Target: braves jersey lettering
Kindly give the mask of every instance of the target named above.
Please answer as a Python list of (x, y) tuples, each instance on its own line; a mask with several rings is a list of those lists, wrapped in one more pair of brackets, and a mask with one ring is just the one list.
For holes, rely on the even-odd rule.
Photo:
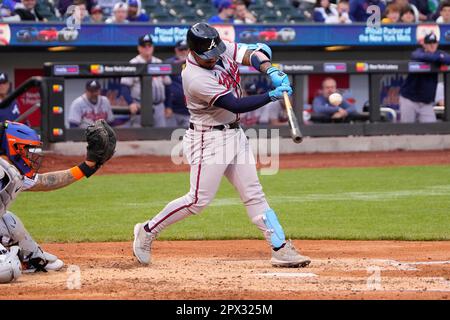
[(229, 59), (227, 59), (229, 64), (229, 71), (221, 71), (219, 75), (218, 76), (219, 80), (219, 84), (223, 85), (229, 89), (233, 88), (235, 89), (239, 86), (240, 80), (239, 69), (237, 63)]
[(82, 118), (86, 119), (88, 121), (94, 122), (97, 120), (103, 119), (107, 119), (108, 113), (106, 112), (96, 112), (93, 110), (91, 111), (83, 112), (82, 114)]

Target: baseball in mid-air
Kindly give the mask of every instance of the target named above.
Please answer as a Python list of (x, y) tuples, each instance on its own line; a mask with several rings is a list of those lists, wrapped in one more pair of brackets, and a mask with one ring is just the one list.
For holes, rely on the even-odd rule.
[(330, 104), (337, 106), (341, 104), (343, 100), (343, 98), (341, 94), (337, 93), (334, 93), (330, 95), (328, 99)]

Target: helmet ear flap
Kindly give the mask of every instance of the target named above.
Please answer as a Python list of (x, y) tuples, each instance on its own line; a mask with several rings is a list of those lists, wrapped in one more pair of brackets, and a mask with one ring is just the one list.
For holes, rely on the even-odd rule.
[(5, 155), (14, 166), (19, 170), (21, 174), (31, 177), (35, 175), (39, 166), (38, 162), (36, 161), (35, 157), (30, 157), (34, 153), (29, 151), (28, 147), (40, 147), (42, 144), (38, 135), (34, 130), (23, 124), (9, 121), (5, 121), (5, 123), (0, 123), (0, 154)]

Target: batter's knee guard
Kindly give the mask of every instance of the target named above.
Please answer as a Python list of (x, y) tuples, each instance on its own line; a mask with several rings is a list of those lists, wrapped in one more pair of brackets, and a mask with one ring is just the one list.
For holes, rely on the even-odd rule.
[(9, 252), (1, 245), (0, 246), (0, 283), (9, 283), (18, 279), (22, 275), (21, 263), (18, 256), (19, 248), (16, 246), (11, 247)]
[(271, 244), (273, 248), (278, 248), (282, 246), (285, 242), (285, 235), (281, 225), (279, 222), (274, 210), (270, 208), (265, 211), (263, 215), (259, 215), (252, 219), (252, 222), (256, 224), (264, 233), (266, 240)]
[(9, 211), (3, 215), (2, 219), (1, 219), (8, 233), (10, 245), (17, 244), (21, 250), (21, 254), (25, 257), (36, 252), (40, 252), (39, 246), (33, 239), (29, 233), (25, 228), (21, 220), (13, 213)]

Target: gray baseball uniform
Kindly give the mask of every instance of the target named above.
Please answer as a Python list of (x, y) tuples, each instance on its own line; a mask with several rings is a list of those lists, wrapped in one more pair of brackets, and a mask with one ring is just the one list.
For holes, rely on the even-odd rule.
[(92, 104), (86, 96), (86, 94), (82, 95), (73, 101), (70, 107), (68, 120), (69, 122), (77, 125), (81, 128), (85, 128), (97, 120), (101, 119), (105, 119), (109, 123), (114, 122), (114, 117), (110, 103), (108, 99), (103, 96), (99, 96), (96, 104)]
[(436, 122), (436, 115), (433, 108), (435, 103), (425, 103), (412, 101), (400, 95), (399, 99), (400, 111), (401, 116), (400, 121), (403, 123), (412, 123), (416, 122), (423, 123), (431, 123)]
[(9, 211), (6, 210), (16, 198), (21, 191), (28, 189), (35, 185), (38, 175), (33, 180), (20, 174), (17, 168), (4, 159), (0, 158), (0, 184), (0, 243), (6, 247), (8, 247), (17, 242), (25, 256), (38, 251), (39, 247), (25, 228), (19, 218)]
[(238, 66), (242, 61), (237, 61), (238, 51), (237, 45), (233, 43), (226, 43), (227, 49), (221, 56), (221, 64), (217, 64), (212, 70), (205, 69), (199, 66), (191, 55), (188, 56), (186, 67), (182, 73), (184, 92), (194, 128), (187, 130), (183, 140), (183, 151), (191, 166), (190, 175), (190, 191), (185, 195), (171, 202), (147, 224), (152, 233), (157, 234), (166, 227), (192, 214), (196, 214), (208, 206), (215, 196), (224, 175), (235, 187), (239, 193), (251, 220), (264, 234), (266, 240), (270, 243), (270, 233), (263, 220), (264, 212), (270, 208), (267, 202), (257, 175), (255, 159), (250, 149), (248, 139), (241, 128), (220, 130), (212, 129), (211, 126), (230, 124), (238, 120), (239, 116), (222, 108), (213, 105), (217, 98), (230, 92), (237, 97), (241, 96), (240, 78)]
[[(164, 104), (165, 98), (165, 85), (170, 85), (171, 81), (170, 77), (166, 76), (156, 76), (152, 78), (152, 91), (154, 114), (154, 127), (166, 127), (165, 108)], [(140, 102), (141, 96), (141, 85), (139, 77), (125, 77), (121, 79), (121, 84), (125, 85), (130, 87), (131, 96), (135, 101)], [(148, 63), (141, 55), (137, 55), (137, 56), (129, 61), (133, 64)], [(152, 56), (151, 63), (162, 63), (161, 59)]]

